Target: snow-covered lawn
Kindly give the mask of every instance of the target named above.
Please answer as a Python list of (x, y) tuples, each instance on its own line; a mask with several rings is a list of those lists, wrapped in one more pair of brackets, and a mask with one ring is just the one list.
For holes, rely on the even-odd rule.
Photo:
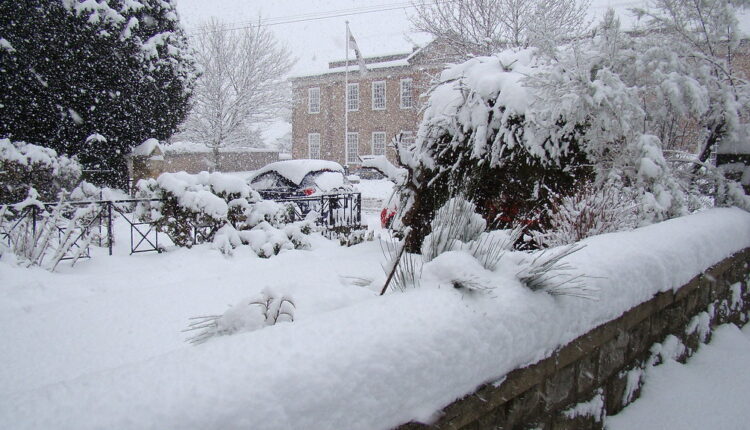
[(742, 330), (733, 325), (725, 325), (714, 331), (711, 344), (703, 345), (686, 365), (670, 360), (647, 371), (646, 382), (639, 399), (616, 416), (607, 418), (606, 427), (610, 430), (663, 430), (667, 429), (694, 430), (714, 429), (737, 430), (750, 428), (750, 409), (748, 405), (750, 398), (750, 325), (746, 325)]
[[(312, 251), (289, 250), (267, 260), (239, 247), (230, 258), (204, 245), (157, 254), (127, 255), (127, 231), (121, 223), (116, 255), (109, 257), (102, 252), (72, 268), (62, 264), (57, 273), (15, 267), (0, 259), (0, 428), (226, 428), (385, 429), (414, 418), (427, 419), (440, 407), (519, 366), (541, 360), (559, 346), (652, 296), (656, 291), (679, 287), (705, 268), (750, 245), (750, 214), (736, 209), (717, 209), (633, 231), (589, 238), (584, 249), (569, 257), (570, 263), (591, 277), (591, 286), (598, 289), (598, 302), (531, 292), (516, 280), (515, 253), (494, 272), (484, 269), (466, 253), (446, 253), (424, 266), (422, 288), (376, 296), (385, 279), (378, 240), (346, 248), (316, 235), (312, 239)], [(292, 297), (296, 305), (295, 322), (212, 339), (195, 347), (185, 342), (188, 318), (221, 313), (242, 299), (255, 297), (265, 286)], [(476, 281), (497, 287), (489, 294), (463, 292), (450, 285), (452, 275), (470, 273)], [(352, 277), (372, 279), (372, 285), (362, 288)]]

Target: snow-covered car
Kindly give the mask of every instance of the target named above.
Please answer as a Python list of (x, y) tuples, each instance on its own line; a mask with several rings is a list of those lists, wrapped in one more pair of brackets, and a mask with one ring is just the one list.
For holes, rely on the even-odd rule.
[(348, 192), (352, 191), (352, 187), (346, 177), (344, 168), (338, 163), (324, 160), (302, 159), (280, 161), (268, 164), (254, 173), (249, 181), (250, 185), (266, 199), (279, 199), (293, 197), (315, 195), (325, 193)]

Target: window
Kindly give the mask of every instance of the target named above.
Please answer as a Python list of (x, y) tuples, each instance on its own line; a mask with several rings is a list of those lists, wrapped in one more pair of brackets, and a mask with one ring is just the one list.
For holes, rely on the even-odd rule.
[(372, 83), (372, 110), (382, 110), (386, 109), (386, 81), (377, 81)]
[(372, 155), (385, 155), (385, 150), (386, 132), (372, 132)]
[(308, 133), (308, 155), (310, 159), (320, 159), (320, 151), (321, 147), (320, 142), (320, 133)]
[(315, 114), (320, 112), (320, 88), (318, 87), (308, 88), (308, 113)]
[(357, 111), (359, 108), (359, 83), (350, 83), (347, 87), (347, 111)]
[(408, 145), (414, 143), (415, 139), (414, 138), (414, 133), (411, 131), (406, 131), (402, 130), (401, 133), (401, 142)]
[(345, 136), (347, 136), (346, 141), (347, 146), (346, 149), (346, 164), (354, 164), (359, 163), (359, 155), (358, 151), (359, 147), (358, 133), (354, 132), (350, 132)]
[(412, 83), (412, 79), (408, 78), (406, 79), (400, 79), (400, 107), (403, 109), (413, 108)]

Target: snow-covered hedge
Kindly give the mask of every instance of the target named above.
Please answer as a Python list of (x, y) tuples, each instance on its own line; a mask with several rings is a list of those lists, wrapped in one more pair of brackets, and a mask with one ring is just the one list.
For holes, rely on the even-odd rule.
[(76, 159), (58, 155), (55, 150), (23, 142), (14, 142), (8, 139), (0, 139), (0, 203), (17, 203), (25, 199), (29, 193), (29, 188), (34, 188), (38, 193), (39, 198), (44, 201), (56, 201), (58, 193), (64, 189), (70, 191), (79, 183), (81, 175), (81, 168)]
[(179, 173), (163, 173), (156, 179), (140, 180), (137, 185), (137, 197), (142, 198), (159, 199), (151, 202), (139, 202), (135, 214), (142, 220), (153, 223), (159, 231), (165, 232), (176, 245), (190, 247), (197, 243), (208, 242), (224, 253), (231, 253), (234, 248), (241, 245), (249, 245), (261, 258), (278, 254), (282, 249), (297, 249), (310, 247), (304, 233), (309, 233), (310, 225), (305, 222), (291, 223), (290, 207), (264, 199), (240, 178), (226, 174), (202, 172), (197, 174)]

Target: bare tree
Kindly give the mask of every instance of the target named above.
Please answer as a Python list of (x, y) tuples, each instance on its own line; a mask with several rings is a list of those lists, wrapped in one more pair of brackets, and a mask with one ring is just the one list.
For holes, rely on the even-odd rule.
[(416, 14), (410, 17), (415, 30), (429, 33), (448, 44), (458, 54), (465, 57), (481, 55), (489, 55), (500, 49), (511, 47), (537, 47), (545, 49), (552, 49), (563, 40), (576, 38), (584, 33), (589, 23), (586, 18), (586, 12), (590, 4), (590, 0), (459, 0), (452, 1), (437, 0), (428, 0), (414, 3)]
[(225, 24), (212, 20), (202, 27), (196, 39), (196, 60), (203, 68), (203, 73), (196, 86), (193, 99), (193, 105), (187, 120), (182, 127), (182, 137), (204, 144), (213, 151), (214, 162), (218, 163), (220, 149), (247, 141), (254, 135), (253, 126), (277, 116), (291, 98), (283, 77), (291, 68), (295, 61), (287, 48), (280, 44), (269, 30), (258, 25), (242, 29), (231, 29)]
[(736, 55), (740, 44), (741, 34), (736, 12), (750, 7), (750, 0), (649, 0), (647, 9), (637, 8), (631, 10), (640, 18), (645, 18), (650, 32), (664, 35), (672, 50), (693, 61), (699, 69), (710, 70), (711, 84), (706, 86), (710, 100), (709, 108), (699, 121), (699, 125), (705, 129), (706, 137), (698, 154), (700, 162), (707, 161), (712, 151), (724, 141), (729, 142), (743, 137), (736, 136), (736, 130), (746, 119), (750, 97), (750, 87), (748, 83), (735, 67)]

